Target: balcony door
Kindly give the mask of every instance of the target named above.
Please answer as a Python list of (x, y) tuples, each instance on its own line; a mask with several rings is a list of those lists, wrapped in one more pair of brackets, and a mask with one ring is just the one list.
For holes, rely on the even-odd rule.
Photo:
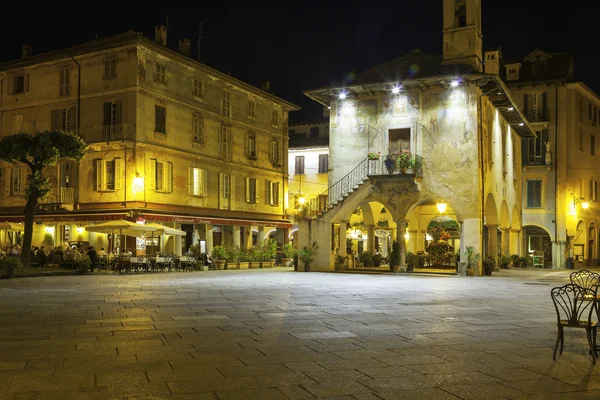
[(390, 129), (388, 132), (389, 143), (388, 146), (388, 154), (398, 154), (404, 152), (411, 152), (411, 128), (403, 128), (401, 129)]

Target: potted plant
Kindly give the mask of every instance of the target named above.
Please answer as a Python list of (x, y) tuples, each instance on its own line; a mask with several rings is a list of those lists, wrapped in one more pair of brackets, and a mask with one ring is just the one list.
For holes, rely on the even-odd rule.
[(503, 255), (498, 258), (499, 265), (501, 269), (509, 269), (511, 258)]
[(249, 250), (240, 248), (239, 250), (238, 259), (238, 269), (248, 269), (249, 267)]
[(359, 257), (359, 261), (362, 263), (363, 267), (370, 267), (372, 263), (373, 257), (373, 256), (370, 252), (366, 251), (365, 251), (361, 253)]
[(53, 237), (50, 233), (46, 232), (44, 235), (42, 242), (43, 246), (48, 247), (48, 250), (52, 250), (52, 249), (54, 245), (54, 241)]
[(226, 250), (226, 255), (225, 255), (227, 263), (225, 267), (225, 269), (239, 269), (239, 260), (241, 256), (241, 248), (238, 246), (234, 245), (230, 245), (225, 248)]
[(204, 270), (204, 266), (202, 261), (203, 259), (203, 255), (199, 244), (195, 244), (189, 247), (189, 254), (190, 254), (195, 258), (196, 262), (196, 270), (202, 271)]
[(485, 276), (491, 276), (493, 271), (496, 266), (496, 257), (492, 256), (488, 256), (483, 259), (483, 271)]
[(390, 270), (396, 273), (398, 273), (400, 269), (400, 247), (399, 242), (395, 241), (394, 241), (392, 245), (392, 251), (390, 254)]
[(263, 244), (263, 257), (264, 259), (263, 264), (263, 268), (270, 268), (274, 266), (277, 249), (277, 243), (275, 239), (271, 239), (267, 242)]
[(369, 152), (367, 156), (368, 160), (379, 160), (380, 156), (380, 152), (376, 153), (372, 152)]
[(212, 252), (212, 257), (214, 260), (216, 267), (217, 270), (223, 270), (225, 267), (227, 252), (224, 246), (218, 245), (219, 246), (214, 246)]
[(260, 249), (256, 247), (253, 247), (247, 251), (247, 258), (249, 263), (248, 266), (250, 269), (255, 268), (259, 268), (260, 266), (260, 262), (261, 258), (260, 253)]
[(529, 263), (529, 258), (524, 256), (520, 258), (520, 264), (522, 268), (527, 268), (527, 267)]
[(380, 253), (375, 253), (377, 254), (374, 254), (371, 261), (373, 266), (378, 268), (379, 267), (381, 266), (383, 259), (383, 258)]
[(334, 266), (335, 271), (339, 271), (343, 270), (344, 265), (346, 260), (346, 257), (338, 255), (337, 254)]
[[(464, 253), (464, 264), (459, 264), (459, 275), (467, 275), (471, 276), (474, 275), (474, 270), (478, 270), (478, 265), (480, 258), (480, 254), (476, 252), (474, 246), (467, 246)], [(471, 271), (470, 273), (466, 273), (469, 268)], [(464, 273), (461, 268), (465, 269)]]
[(304, 247), (298, 251), (298, 256), (299, 260), (303, 262), (304, 266), (304, 272), (310, 272), (310, 270), (311, 264), (314, 259), (314, 255), (318, 248), (318, 243), (314, 242), (311, 247), (311, 248)]
[(401, 152), (396, 158), (396, 165), (397, 169), (401, 171), (402, 174), (406, 174), (408, 169), (412, 167), (412, 156), (410, 152)]
[(283, 246), (282, 250), (283, 250), (285, 256), (282, 260), (283, 265), (287, 267), (294, 258), (294, 257), (297, 253), (297, 249), (290, 243), (288, 243)]
[(91, 264), (91, 260), (89, 256), (85, 255), (81, 257), (76, 261), (76, 267), (78, 272), (81, 274), (85, 275), (89, 273), (90, 271)]
[(411, 252), (408, 252), (405, 258), (406, 264), (408, 268), (407, 270), (409, 271), (413, 271), (416, 266), (417, 268), (419, 261), (419, 257), (415, 254)]
[(396, 161), (397, 155), (388, 155), (384, 161), (384, 164), (387, 170), (389, 175), (391, 175), (395, 172), (396, 168)]
[(15, 256), (7, 256), (0, 260), (0, 269), (4, 270), (6, 274), (7, 279), (11, 279), (15, 277), (15, 272), (23, 267), (20, 258)]

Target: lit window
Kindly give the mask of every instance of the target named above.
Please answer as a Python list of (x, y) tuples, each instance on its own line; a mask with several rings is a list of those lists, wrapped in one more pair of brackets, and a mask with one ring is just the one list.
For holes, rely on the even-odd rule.
[(279, 199), (280, 183), (278, 182), (269, 181), (269, 203), (272, 205), (279, 205)]
[(190, 194), (196, 196), (203, 197), (207, 195), (207, 171), (203, 169), (192, 167), (190, 167), (189, 175), (190, 187)]
[(150, 159), (150, 175), (149, 181), (150, 189), (158, 192), (162, 192), (169, 193), (173, 191), (173, 181), (172, 162), (167, 162), (159, 161), (155, 159)]
[(95, 174), (94, 191), (113, 191), (121, 189), (122, 181), (122, 161), (119, 157), (111, 160), (105, 160), (99, 159), (95, 160)]

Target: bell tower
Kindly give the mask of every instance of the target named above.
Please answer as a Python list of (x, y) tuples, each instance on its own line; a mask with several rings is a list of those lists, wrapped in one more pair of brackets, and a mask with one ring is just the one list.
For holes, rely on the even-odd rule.
[(465, 64), (473, 66), (478, 71), (482, 72), (482, 40), (481, 17), (481, 0), (443, 0), (443, 64)]

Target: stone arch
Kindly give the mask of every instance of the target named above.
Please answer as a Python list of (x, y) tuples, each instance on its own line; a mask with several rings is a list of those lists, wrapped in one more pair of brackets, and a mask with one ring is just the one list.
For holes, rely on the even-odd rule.
[(545, 231), (550, 237), (553, 242), (555, 240), (552, 231), (548, 230), (547, 227), (544, 226), (540, 224), (532, 223), (527, 223), (527, 225), (525, 225), (522, 227), (523, 231), (526, 227), (533, 227), (541, 229)]
[(596, 224), (593, 222), (591, 222), (588, 227), (587, 232), (587, 252), (586, 257), (589, 261), (587, 265), (595, 265), (597, 261), (597, 255), (595, 252), (597, 238), (596, 235)]
[(529, 256), (529, 262), (535, 267), (553, 267), (553, 257), (552, 244), (553, 240), (552, 236), (552, 232), (542, 225), (536, 224), (526, 224), (523, 228), (524, 253)]
[(579, 266), (585, 265), (583, 263), (587, 258), (588, 236), (588, 232), (585, 221), (579, 220), (576, 225), (575, 235), (573, 238), (573, 247), (574, 253), (575, 263), (580, 262)]
[(511, 219), (509, 215), (508, 206), (506, 201), (503, 201), (501, 205), (500, 211), (500, 215), (499, 226), (502, 229), (510, 229), (511, 227)]
[[(407, 219), (418, 207), (426, 205), (434, 205), (437, 203), (435, 199), (427, 198), (426, 199), (422, 199), (412, 204), (408, 209), (404, 218)], [(463, 218), (459, 211), (454, 208), (451, 203), (443, 199), (443, 200), (447, 205), (447, 211), (444, 213), (451, 213), (455, 215), (457, 221), (461, 221)]]
[(364, 201), (360, 203), (359, 207), (361, 210), (363, 218), (364, 223), (367, 225), (372, 225), (375, 223), (374, 218), (373, 211), (368, 201)]
[(489, 193), (486, 199), (485, 208), (485, 225), (490, 226), (498, 226), (498, 212), (493, 194)]

